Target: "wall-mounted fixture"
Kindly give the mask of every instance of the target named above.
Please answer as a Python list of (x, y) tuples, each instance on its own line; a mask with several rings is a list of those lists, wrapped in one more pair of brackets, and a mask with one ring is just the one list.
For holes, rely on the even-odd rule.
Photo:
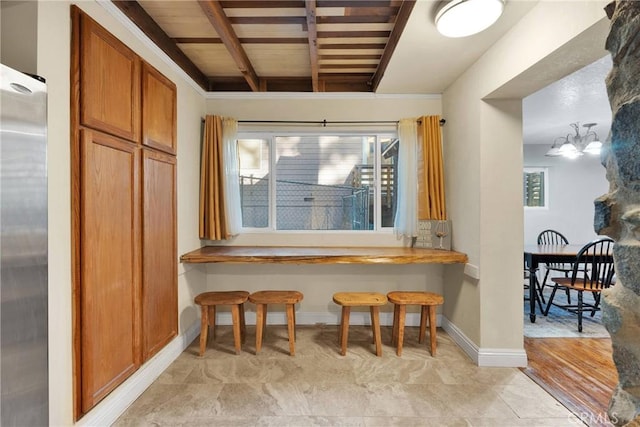
[(582, 126), (586, 128), (585, 134), (580, 135), (579, 122), (569, 124), (574, 129), (576, 135), (568, 134), (564, 137), (559, 137), (555, 139), (553, 144), (545, 156), (561, 156), (569, 158), (576, 158), (586, 153), (594, 155), (599, 155), (601, 150), (602, 145), (597, 134), (591, 128), (597, 125), (597, 123), (587, 123)]
[(501, 15), (504, 9), (504, 0), (450, 0), (443, 5), (436, 14), (435, 23), (439, 32), (445, 36), (454, 38), (461, 37), (465, 37), (482, 31), (496, 22)]

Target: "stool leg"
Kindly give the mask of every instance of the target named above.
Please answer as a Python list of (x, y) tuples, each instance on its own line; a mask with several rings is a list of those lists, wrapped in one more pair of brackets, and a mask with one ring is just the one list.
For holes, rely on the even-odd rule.
[(346, 351), (348, 334), (349, 324), (350, 310), (350, 306), (343, 306), (342, 311), (341, 328), (340, 335), (341, 355), (344, 356), (346, 355)]
[(233, 304), (231, 308), (232, 308), (232, 320), (233, 328), (234, 342), (236, 354), (240, 354), (241, 350), (241, 336), (240, 313), (240, 304)]
[(425, 338), (426, 329), (426, 325), (428, 313), (428, 306), (423, 305), (421, 308), (420, 326), (419, 333), (419, 343), (423, 343)]
[(267, 304), (263, 304), (263, 314), (262, 331), (262, 335), (263, 337), (266, 336), (267, 319), (267, 315), (268, 311), (267, 308)]
[(392, 345), (396, 345), (397, 343), (397, 333), (399, 308), (398, 304), (394, 305), (394, 315), (392, 327)]
[(382, 354), (381, 337), (380, 329), (379, 314), (379, 306), (370, 306), (371, 318), (372, 326), (373, 328), (374, 340), (376, 348), (376, 354), (379, 358)]
[(295, 315), (294, 304), (287, 304), (286, 307), (287, 315), (288, 335), (289, 339), (290, 355), (293, 356), (295, 355)]
[(296, 338), (296, 328), (295, 330), (296, 321), (295, 304), (292, 304), (293, 308), (292, 312), (294, 328), (294, 341)]
[(400, 306), (399, 304), (398, 325), (397, 351), (397, 356), (401, 356), (402, 352), (404, 333), (405, 326), (406, 310), (406, 305), (402, 304)]
[(209, 306), (208, 315), (208, 323), (210, 327), (212, 332), (212, 337), (214, 341), (216, 338), (216, 331), (215, 327), (216, 315), (216, 307), (216, 305)]
[(246, 331), (245, 312), (244, 303), (243, 303), (241, 304), (240, 305), (240, 321), (241, 335), (241, 339), (243, 344), (245, 343), (246, 335)]
[(265, 308), (264, 304), (257, 304), (256, 307), (256, 355), (260, 352), (262, 344), (262, 339), (264, 322), (265, 316), (264, 317)]
[(393, 307), (393, 324), (391, 327), (391, 345), (395, 345), (398, 341), (398, 314), (400, 310), (398, 305), (396, 303)]
[(437, 340), (436, 333), (436, 313), (435, 306), (428, 306), (429, 317), (430, 339), (430, 345), (431, 355), (435, 357), (436, 351), (436, 344)]
[(342, 311), (341, 313), (340, 322), (338, 326), (338, 346), (340, 346), (342, 341), (342, 335), (343, 319)]
[(207, 334), (209, 325), (208, 322), (208, 307), (204, 306), (201, 306), (201, 326), (200, 343), (200, 347), (199, 356), (202, 357), (205, 351), (207, 342)]

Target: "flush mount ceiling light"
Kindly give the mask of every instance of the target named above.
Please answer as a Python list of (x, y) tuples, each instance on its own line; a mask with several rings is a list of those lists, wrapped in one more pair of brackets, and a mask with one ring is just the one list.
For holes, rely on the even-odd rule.
[(439, 32), (445, 36), (454, 38), (461, 37), (465, 37), (482, 31), (495, 23), (502, 13), (504, 9), (504, 0), (452, 0), (445, 3), (438, 12), (435, 19), (436, 26)]
[(586, 128), (585, 134), (581, 136), (579, 128), (579, 122), (569, 124), (574, 128), (575, 135), (569, 134), (564, 137), (559, 137), (555, 139), (551, 148), (547, 151), (546, 156), (563, 156), (569, 158), (576, 158), (586, 153), (595, 155), (599, 155), (601, 150), (602, 145), (597, 134), (591, 128), (597, 125), (597, 123), (587, 123), (582, 126)]

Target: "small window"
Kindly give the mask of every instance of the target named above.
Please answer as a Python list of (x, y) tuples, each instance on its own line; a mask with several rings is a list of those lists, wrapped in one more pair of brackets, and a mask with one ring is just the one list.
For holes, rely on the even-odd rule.
[(524, 208), (548, 208), (548, 168), (524, 168), (523, 179), (523, 186)]

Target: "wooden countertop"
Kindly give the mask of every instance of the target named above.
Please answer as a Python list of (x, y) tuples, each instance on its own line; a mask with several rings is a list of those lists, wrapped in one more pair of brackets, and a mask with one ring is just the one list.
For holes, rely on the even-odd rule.
[(182, 255), (179, 260), (184, 263), (268, 263), (291, 264), (424, 264), (437, 263), (442, 264), (465, 263), (469, 260), (466, 254), (453, 251), (433, 249), (394, 247), (277, 247), (205, 246)]

